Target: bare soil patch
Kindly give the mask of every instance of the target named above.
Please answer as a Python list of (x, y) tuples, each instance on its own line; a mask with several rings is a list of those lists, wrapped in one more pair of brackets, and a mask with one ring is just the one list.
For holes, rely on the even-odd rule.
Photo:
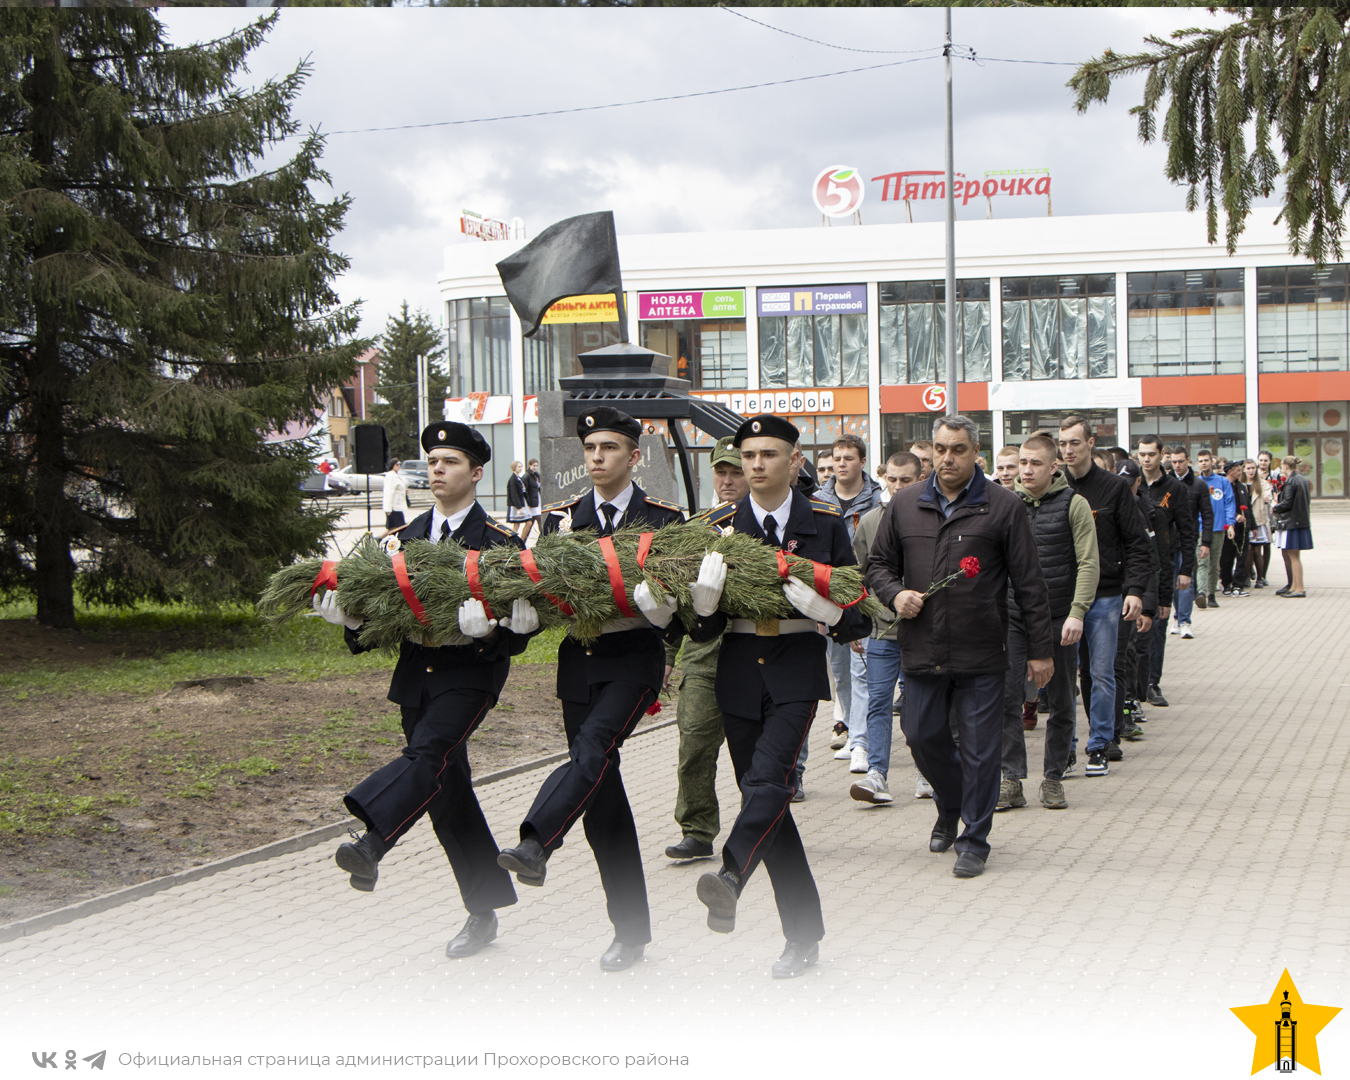
[[(388, 671), (294, 683), (275, 676), (231, 686), (191, 687), (150, 696), (74, 692), (0, 696), (0, 923), (9, 922), (253, 848), (330, 822), (355, 821), (340, 804), (343, 793), (404, 746), (398, 708), (386, 699)], [(516, 664), (500, 701), (470, 740), (469, 759), (478, 775), (566, 750), (560, 710), (554, 695), (556, 664)], [(102, 649), (108, 658), (123, 655), (127, 644), (84, 642), (78, 632), (47, 631), (28, 623), (28, 635), (11, 634), (6, 623), (0, 630), (0, 663), (84, 666)]]

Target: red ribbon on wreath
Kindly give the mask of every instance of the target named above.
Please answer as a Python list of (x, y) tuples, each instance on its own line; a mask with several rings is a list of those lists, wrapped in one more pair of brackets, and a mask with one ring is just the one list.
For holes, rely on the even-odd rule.
[[(523, 549), (519, 554), (520, 562), (528, 577), (537, 585), (542, 581), (542, 575), (538, 568), (532, 552)], [(543, 596), (565, 617), (571, 618), (575, 613), (570, 605), (549, 593), (540, 589)]]
[(391, 563), (399, 588), (410, 609), (418, 620), (425, 626), (429, 625), (423, 606), (413, 592), (403, 552), (399, 551), (392, 556)]
[[(804, 560), (811, 563), (813, 575), (813, 583), (815, 591), (822, 597), (830, 601), (829, 585), (833, 568), (827, 564), (820, 563), (809, 559)], [(780, 577), (786, 580), (790, 575), (790, 566), (786, 555), (779, 549), (776, 553)], [(851, 603), (839, 605), (843, 608), (851, 607), (861, 602), (868, 594), (864, 587), (861, 595)]]
[(337, 562), (333, 560), (324, 560), (311, 588), (311, 597), (322, 587), (332, 590), (337, 589), (337, 577), (336, 572)]
[(619, 612), (624, 616), (630, 618), (638, 618), (638, 613), (634, 611), (627, 601), (624, 581), (612, 537), (601, 537), (598, 542), (607, 570), (611, 586), (612, 594)]
[(479, 571), (479, 557), (481, 553), (479, 550), (470, 550), (467, 554), (464, 571), (471, 595), (475, 599), (482, 603), (486, 616), (489, 620), (495, 618), (486, 598), (481, 582)]

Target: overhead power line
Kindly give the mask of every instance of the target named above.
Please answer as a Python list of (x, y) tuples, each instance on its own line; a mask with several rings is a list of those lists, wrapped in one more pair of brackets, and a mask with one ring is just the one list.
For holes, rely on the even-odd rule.
[(931, 48), (908, 50), (866, 49), (839, 45), (814, 39), (759, 20), (724, 5), (717, 5), (729, 14), (784, 35), (836, 50), (860, 53), (906, 55), (931, 51)]

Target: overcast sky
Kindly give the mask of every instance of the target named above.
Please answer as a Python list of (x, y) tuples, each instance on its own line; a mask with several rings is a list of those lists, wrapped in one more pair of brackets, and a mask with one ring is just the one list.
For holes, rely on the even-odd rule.
[[(856, 166), (866, 178), (899, 170), (943, 168), (942, 9), (746, 9), (746, 15), (789, 31), (863, 53), (806, 42), (716, 9), (557, 10), (501, 9), (286, 9), (250, 65), (249, 84), (288, 71), (308, 55), (314, 69), (294, 111), (297, 120), (330, 134), (324, 160), (336, 190), (354, 197), (338, 246), (353, 262), (340, 287), (344, 300), (363, 299), (364, 333), (377, 334), (403, 298), (438, 319), (437, 277), (446, 244), (475, 243), (458, 232), (461, 207), (494, 217), (523, 219), (530, 236), (564, 216), (612, 208), (620, 234), (820, 226), (810, 187), (819, 170), (835, 163)], [(1108, 104), (1077, 116), (1065, 84), (1074, 68), (990, 61), (954, 63), (956, 169), (973, 176), (992, 169), (1049, 168), (1055, 215), (1183, 209), (1184, 191), (1163, 179), (1164, 148), (1139, 144), (1128, 108), (1139, 101), (1141, 82), (1117, 85)], [(1077, 62), (1110, 48), (1132, 52), (1147, 34), (1216, 22), (1202, 9), (960, 9), (953, 13), (953, 39), (985, 58)], [(901, 66), (699, 98), (564, 115), (398, 131), (338, 135), (347, 129), (468, 119), (601, 104), (793, 78), (897, 61)], [(250, 18), (241, 9), (170, 9), (160, 12), (176, 42), (213, 38)], [(866, 224), (904, 221), (903, 204), (881, 201), (881, 184), (869, 182), (861, 217)], [(1044, 198), (996, 198), (997, 216), (1044, 215)], [(936, 200), (915, 206), (915, 220), (939, 218)], [(983, 199), (958, 209), (958, 218), (986, 216)]]

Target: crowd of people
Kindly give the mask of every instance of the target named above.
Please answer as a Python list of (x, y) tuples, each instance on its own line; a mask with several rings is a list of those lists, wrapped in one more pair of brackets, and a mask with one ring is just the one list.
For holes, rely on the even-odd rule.
[[(1079, 768), (1078, 702), (1087, 714), (1083, 774), (1103, 778), (1147, 720), (1142, 706), (1167, 707), (1161, 683), (1169, 632), (1193, 639), (1192, 613), (1265, 587), (1270, 547), (1281, 549), (1289, 579), (1279, 596), (1305, 597), (1300, 552), (1311, 547), (1309, 487), (1296, 458), (1226, 461), (1145, 435), (1134, 450), (1098, 447), (1090, 421), (1076, 414), (999, 452), (989, 473), (976, 423), (958, 414), (936, 419), (931, 437), (889, 457), (873, 479), (863, 439), (845, 434), (808, 471), (796, 427), (785, 418), (760, 413), (714, 447), (710, 460), (719, 502), (699, 517), (706, 525), (831, 568), (856, 566), (887, 614), (874, 619), (784, 571), (785, 618), (747, 619), (721, 610), (729, 567), (718, 551), (704, 555), (681, 621), (676, 598), (642, 581), (589, 643), (567, 635), (559, 649), (556, 687), (570, 754), (544, 779), (510, 847), (498, 848), (474, 794), (466, 746), (541, 621), (528, 598), (494, 614), (476, 595), (458, 609), (459, 642), (405, 641), (388, 694), (401, 708), (407, 747), (348, 794), (344, 803), (367, 829), (339, 847), (335, 860), (359, 892), (374, 890), (383, 856), (423, 816), (428, 816), (454, 872), (469, 919), (445, 950), (451, 959), (474, 955), (498, 936), (497, 910), (517, 902), (513, 884), (544, 887), (550, 858), (578, 822), (594, 854), (615, 936), (599, 963), (606, 972), (631, 968), (652, 938), (641, 843), (620, 772), (619, 751), (679, 664), (677, 841), (665, 853), (680, 863), (712, 858), (723, 826), (715, 785), (720, 748), (726, 742), (740, 795), (716, 865), (694, 883), (712, 932), (732, 932), (740, 898), (761, 865), (767, 870), (786, 940), (773, 977), (796, 977), (817, 960), (825, 928), (819, 893), (790, 807), (804, 799), (808, 741), (820, 700), (836, 701), (833, 751), (853, 775), (852, 799), (887, 805), (895, 713), (917, 772), (915, 794), (936, 808), (929, 851), (955, 851), (954, 876), (971, 879), (985, 872), (994, 813), (1027, 805), (1027, 733), (1047, 714), (1039, 802), (1049, 810), (1068, 808), (1063, 779)], [(649, 496), (633, 480), (642, 425), (604, 405), (579, 416), (576, 427), (592, 488), (536, 511), (538, 484), (514, 462), (509, 530), (495, 522), (474, 499), (492, 452), (479, 433), (464, 424), (437, 422), (422, 433), (435, 505), (402, 527), (391, 521), (390, 552), (408, 540), (457, 543), (473, 552), (505, 544), (517, 550), (527, 575), (540, 579), (524, 540), (537, 519), (543, 534), (585, 531), (612, 554), (611, 534), (627, 525), (653, 530), (685, 519), (680, 507)], [(315, 583), (314, 609), (343, 629), (351, 650), (363, 651), (361, 623)], [(623, 584), (615, 556), (610, 587)]]

